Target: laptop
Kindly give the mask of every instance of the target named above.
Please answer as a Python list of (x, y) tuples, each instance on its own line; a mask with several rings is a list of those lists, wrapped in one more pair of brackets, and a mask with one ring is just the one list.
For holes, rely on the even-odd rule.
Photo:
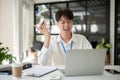
[(65, 76), (81, 76), (96, 75), (102, 75), (104, 70), (105, 61), (106, 51), (108, 50), (104, 49), (84, 49), (80, 50), (77, 49), (73, 50), (68, 50), (66, 54), (66, 58), (65, 69)]

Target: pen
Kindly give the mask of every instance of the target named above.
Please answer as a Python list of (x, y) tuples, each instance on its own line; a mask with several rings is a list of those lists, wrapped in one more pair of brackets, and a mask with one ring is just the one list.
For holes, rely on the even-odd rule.
[[(40, 24), (38, 25), (43, 25), (44, 23), (44, 21)], [(34, 27), (37, 27), (37, 25), (34, 25)]]
[(33, 73), (32, 73), (31, 77), (41, 77), (51, 73), (59, 69), (54, 69), (56, 70), (53, 70), (42, 75), (39, 75), (39, 76)]

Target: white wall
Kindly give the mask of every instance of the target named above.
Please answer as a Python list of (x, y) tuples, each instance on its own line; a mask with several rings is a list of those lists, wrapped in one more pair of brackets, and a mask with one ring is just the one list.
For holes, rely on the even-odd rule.
[(13, 53), (13, 0), (0, 0), (0, 42), (1, 42), (5, 45), (3, 46), (8, 46), (10, 48), (10, 52), (8, 53)]
[[(27, 1), (28, 3), (30, 2), (31, 4), (29, 5), (32, 5), (31, 10), (30, 17), (31, 15), (30, 22), (30, 29), (34, 29), (32, 28), (33, 24), (33, 0), (0, 0), (0, 43), (1, 41), (5, 44), (4, 45), (9, 47), (10, 49), (9, 53), (14, 53), (13, 55), (17, 57), (17, 60), (19, 63), (20, 59), (20, 54), (22, 54), (22, 31), (21, 26), (22, 28), (22, 1)], [(29, 35), (29, 33), (32, 34), (33, 32), (34, 31), (32, 30), (29, 31), (33, 31), (32, 32), (28, 32)]]
[[(2, 4), (1, 6), (2, 2), (1, 0), (0, 1), (0, 25), (2, 20), (1, 17), (1, 13), (2, 9), (1, 11), (2, 7)], [(1, 28), (1, 27), (0, 26), (0, 28)]]

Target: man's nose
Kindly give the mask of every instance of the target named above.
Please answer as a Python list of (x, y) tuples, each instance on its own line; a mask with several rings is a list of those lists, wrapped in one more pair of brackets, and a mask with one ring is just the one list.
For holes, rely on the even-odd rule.
[(65, 25), (66, 26), (68, 26), (70, 24), (66, 22)]

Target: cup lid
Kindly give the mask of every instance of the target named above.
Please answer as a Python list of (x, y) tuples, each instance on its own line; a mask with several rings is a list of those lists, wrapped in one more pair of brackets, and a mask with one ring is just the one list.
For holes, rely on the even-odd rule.
[(24, 65), (21, 63), (15, 63), (10, 65), (13, 67), (22, 67)]

